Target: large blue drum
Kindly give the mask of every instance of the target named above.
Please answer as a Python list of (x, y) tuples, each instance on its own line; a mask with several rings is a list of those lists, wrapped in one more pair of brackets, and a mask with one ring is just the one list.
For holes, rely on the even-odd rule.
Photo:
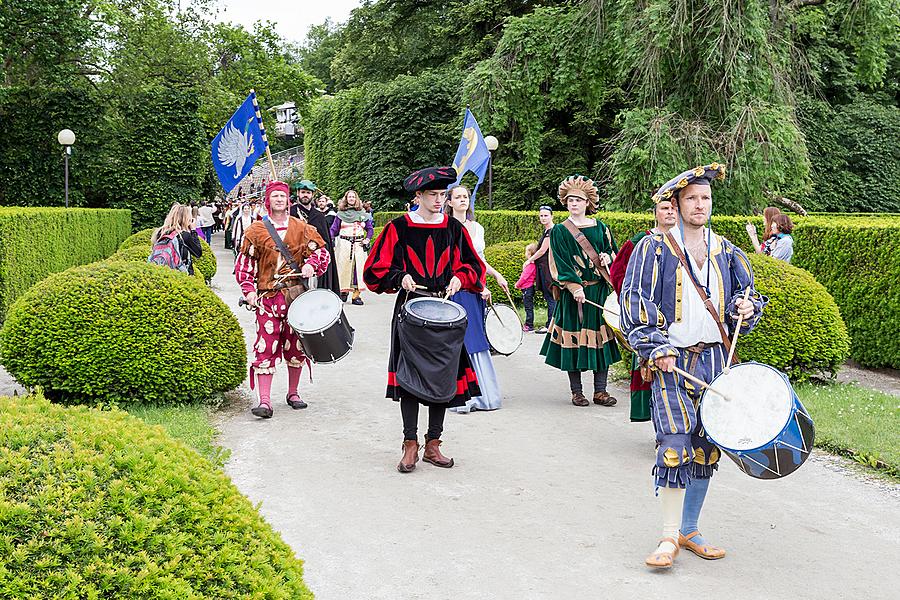
[[(754, 362), (733, 365), (728, 372), (723, 371), (711, 383), (711, 389), (705, 390), (701, 398), (700, 416), (707, 437), (737, 464), (745, 474), (760, 479), (778, 479), (796, 471), (807, 459), (812, 449), (814, 440), (814, 423), (796, 395), (785, 374), (767, 365)], [(714, 391), (719, 390), (728, 400)]]

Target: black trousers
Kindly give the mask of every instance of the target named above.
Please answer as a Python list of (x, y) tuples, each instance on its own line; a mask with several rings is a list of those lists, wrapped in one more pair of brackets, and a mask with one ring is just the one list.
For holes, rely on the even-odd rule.
[[(419, 402), (415, 399), (403, 397), (400, 401), (400, 405), (403, 423), (404, 440), (417, 440)], [(446, 406), (442, 405), (429, 405), (429, 409), (428, 428), (426, 436), (429, 439), (439, 439), (443, 430), (443, 425), (446, 412)]]

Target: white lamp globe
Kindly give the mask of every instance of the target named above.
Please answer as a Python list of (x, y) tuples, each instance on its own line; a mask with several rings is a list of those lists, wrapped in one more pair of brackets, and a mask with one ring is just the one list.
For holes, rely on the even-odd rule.
[(493, 152), (498, 148), (499, 144), (498, 140), (494, 135), (489, 135), (484, 138), (485, 143), (489, 151)]
[(75, 135), (73, 131), (69, 129), (64, 129), (59, 132), (57, 138), (60, 145), (67, 146), (72, 146), (75, 142)]

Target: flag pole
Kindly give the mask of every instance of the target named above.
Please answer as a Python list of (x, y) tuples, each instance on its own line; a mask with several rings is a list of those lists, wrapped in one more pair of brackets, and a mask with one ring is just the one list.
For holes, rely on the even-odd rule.
[(271, 174), (271, 178), (273, 181), (278, 179), (278, 177), (273, 158), (271, 152), (261, 114), (257, 101), (255, 90), (251, 88), (250, 92), (258, 123), (265, 146), (265, 150), (269, 165)]

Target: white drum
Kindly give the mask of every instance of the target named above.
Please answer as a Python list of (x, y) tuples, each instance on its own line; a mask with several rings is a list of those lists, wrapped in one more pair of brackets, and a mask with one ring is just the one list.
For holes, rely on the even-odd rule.
[(333, 363), (344, 357), (352, 347), (354, 332), (343, 311), (343, 303), (338, 296), (329, 290), (323, 288), (308, 290), (293, 301), (288, 309), (287, 320), (289, 325), (297, 334), (306, 355), (316, 363)]
[(508, 356), (515, 352), (523, 342), (524, 336), (520, 319), (518, 313), (513, 307), (503, 304), (493, 304), (486, 307), (484, 324), (486, 337), (492, 349), (497, 353)]
[(618, 296), (613, 290), (607, 297), (604, 303), (602, 313), (606, 325), (610, 327), (614, 335), (621, 345), (628, 351), (633, 352), (624, 335), (621, 331), (620, 320), (620, 306)]

